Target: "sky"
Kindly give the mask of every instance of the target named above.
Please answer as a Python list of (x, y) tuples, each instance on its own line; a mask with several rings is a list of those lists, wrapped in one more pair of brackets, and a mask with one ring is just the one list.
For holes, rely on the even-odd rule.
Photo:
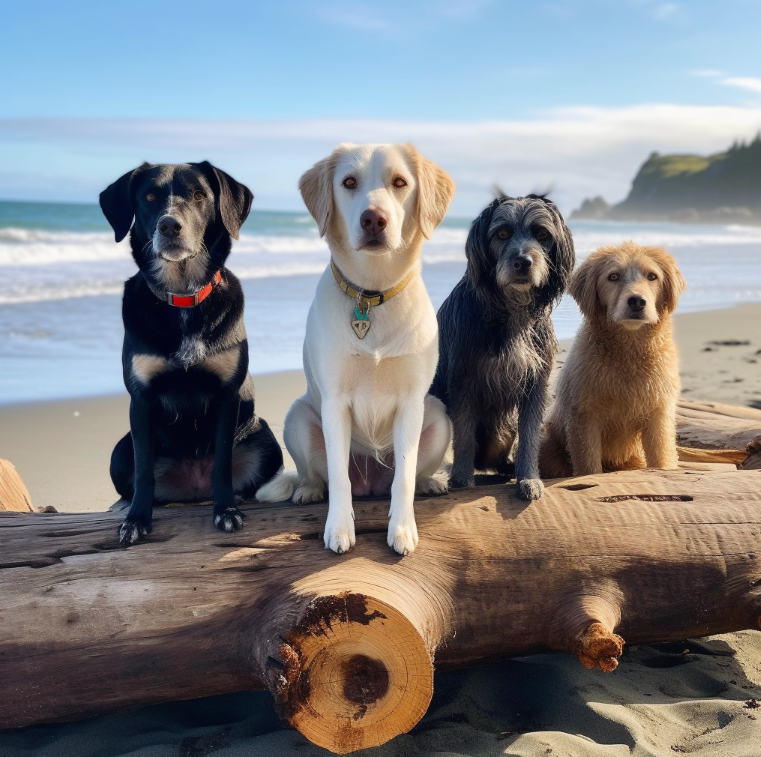
[(750, 0), (663, 2), (659, 0), (569, 0), (565, 2), (474, 0), (355, 2), (285, 0), (275, 3), (226, 1), (101, 2), (32, 0), (25, 3), (4, 3), (0, 15), (0, 198), (93, 202), (103, 187), (140, 163), (210, 160), (253, 188), (260, 209), (302, 209), (296, 188), (299, 175), (340, 141), (409, 141), (451, 173), (459, 188), (451, 212), (473, 216), (488, 201), (493, 183), (514, 194), (551, 188), (562, 210), (569, 211), (588, 196), (601, 194), (611, 202), (624, 198), (636, 170), (652, 151), (716, 153), (736, 139), (749, 139), (761, 129), (761, 2)]

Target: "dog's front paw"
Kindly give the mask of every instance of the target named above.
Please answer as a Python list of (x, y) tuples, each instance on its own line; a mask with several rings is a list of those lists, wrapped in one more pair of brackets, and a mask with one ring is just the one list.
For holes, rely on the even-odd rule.
[(132, 518), (128, 518), (118, 527), (119, 545), (126, 548), (133, 545), (147, 536), (151, 529), (150, 524), (147, 525), (138, 519)]
[(394, 518), (390, 521), (388, 532), (387, 543), (396, 552), (402, 555), (407, 555), (413, 552), (417, 546), (418, 542), (418, 534), (416, 524), (414, 517), (408, 522), (396, 522)]
[(449, 489), (470, 489), (475, 487), (475, 479), (472, 475), (468, 477), (458, 474), (454, 474), (449, 480)]
[(297, 488), (293, 495), (292, 499), (293, 503), (301, 505), (308, 504), (315, 502), (319, 502), (324, 500), (324, 488), (320, 486), (316, 486), (302, 485)]
[(421, 476), (416, 483), (416, 494), (423, 496), (439, 496), (448, 493), (448, 488), (447, 484), (433, 477), (427, 476)]
[(518, 481), (517, 486), (517, 494), (519, 498), (529, 501), (535, 500), (541, 498), (544, 492), (544, 485), (540, 478), (530, 479), (526, 478)]
[(229, 507), (224, 510), (214, 513), (214, 524), (219, 530), (230, 533), (240, 530), (243, 526), (244, 514), (236, 507)]
[(331, 518), (329, 514), (324, 533), (324, 543), (326, 548), (330, 549), (338, 554), (342, 554), (349, 551), (355, 544), (356, 540), (353, 516), (342, 520), (338, 518)]

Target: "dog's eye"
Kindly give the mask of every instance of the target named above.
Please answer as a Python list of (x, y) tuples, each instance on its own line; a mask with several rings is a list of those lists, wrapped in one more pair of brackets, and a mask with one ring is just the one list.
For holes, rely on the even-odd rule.
[(541, 229), (536, 232), (535, 238), (541, 243), (546, 242), (550, 237), (549, 233), (545, 230)]
[(156, 196), (154, 193), (148, 193), (145, 199), (150, 202), (154, 201)]
[(612, 273), (608, 276), (608, 280), (613, 282), (619, 280), (620, 276), (618, 273)]
[(398, 188), (402, 188), (408, 185), (405, 179), (401, 177), (396, 177), (393, 181), (392, 183), (394, 187)]
[(353, 189), (357, 187), (357, 182), (355, 178), (350, 176), (344, 179), (342, 183), (343, 186), (348, 189)]
[(505, 240), (509, 238), (510, 234), (508, 231), (503, 229), (498, 232), (498, 237), (503, 240)]
[(198, 190), (193, 193), (193, 198), (198, 201), (202, 201), (206, 198), (206, 194), (203, 192), (199, 190)]
[(647, 274), (647, 276), (648, 280), (653, 281), (657, 280), (658, 278), (658, 276), (654, 273), (650, 272), (652, 273)]

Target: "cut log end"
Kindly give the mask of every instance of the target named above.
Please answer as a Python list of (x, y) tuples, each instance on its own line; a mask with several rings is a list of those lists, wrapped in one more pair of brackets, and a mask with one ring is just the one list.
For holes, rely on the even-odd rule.
[(413, 727), (427, 710), (433, 691), (433, 664), (423, 639), (412, 623), (397, 610), (385, 603), (361, 594), (348, 593), (321, 597), (310, 603), (302, 619), (279, 649), (284, 666), (272, 684), (281, 717), (315, 744), (336, 753), (343, 754), (380, 745)]

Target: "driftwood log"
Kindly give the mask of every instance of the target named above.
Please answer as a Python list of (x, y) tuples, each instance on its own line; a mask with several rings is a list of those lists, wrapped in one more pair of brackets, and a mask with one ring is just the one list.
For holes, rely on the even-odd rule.
[(33, 512), (31, 497), (24, 483), (13, 464), (7, 460), (0, 459), (0, 511), (19, 512)]
[[(356, 502), (357, 548), (343, 557), (323, 549), (320, 536), (327, 506), (244, 505), (247, 518), (243, 531), (226, 535), (210, 528), (207, 507), (161, 508), (154, 513), (154, 532), (147, 542), (124, 551), (118, 547), (116, 528), (122, 513), (0, 515), (0, 728), (74, 719), (149, 703), (265, 687), (271, 690), (282, 718), (315, 743), (341, 754), (376, 745), (410, 729), (424, 715), (432, 694), (433, 671), (543, 650), (573, 653), (587, 666), (613, 671), (624, 642), (649, 643), (761, 627), (761, 472), (711, 460), (686, 462), (687, 470), (623, 472), (550, 482), (543, 499), (529, 504), (516, 499), (511, 486), (488, 486), (415, 504), (421, 541), (415, 554), (402, 558), (386, 547), (387, 501)], [(692, 435), (688, 447), (700, 448)]]

